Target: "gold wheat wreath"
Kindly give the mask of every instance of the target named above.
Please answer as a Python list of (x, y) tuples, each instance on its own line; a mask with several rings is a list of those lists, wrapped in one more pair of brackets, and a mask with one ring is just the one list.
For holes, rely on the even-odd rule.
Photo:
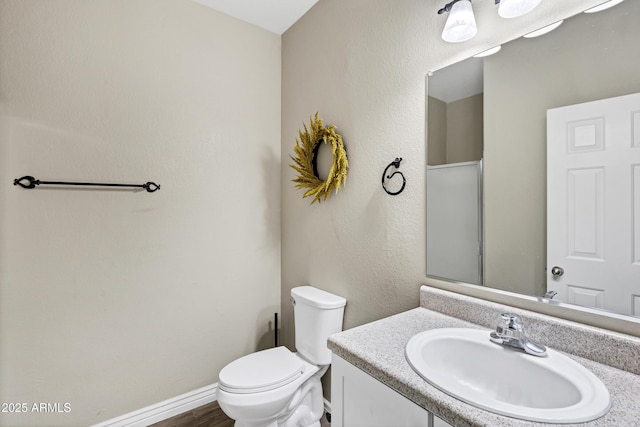
[[(310, 124), (309, 128), (304, 124), (304, 132), (299, 131), (300, 140), (296, 140), (296, 145), (294, 149), (296, 157), (290, 156), (294, 163), (290, 167), (297, 171), (298, 177), (292, 181), (296, 183), (296, 189), (308, 189), (303, 195), (303, 197), (315, 196), (311, 204), (322, 201), (321, 199), (327, 200), (332, 191), (337, 191), (345, 184), (348, 166), (346, 151), (341, 136), (335, 132), (335, 125), (325, 127), (317, 112), (314, 118), (310, 118)], [(324, 182), (319, 178), (316, 165), (316, 158), (321, 142), (325, 144), (330, 142), (333, 155), (333, 162), (327, 178)]]

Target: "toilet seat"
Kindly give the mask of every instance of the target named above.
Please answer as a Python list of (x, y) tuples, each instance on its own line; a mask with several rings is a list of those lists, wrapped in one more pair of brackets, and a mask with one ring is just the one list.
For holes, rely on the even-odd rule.
[(285, 347), (281, 346), (250, 354), (233, 361), (221, 370), (219, 376), (219, 388), (228, 392), (241, 394), (258, 393), (279, 388), (296, 380), (305, 372), (302, 360)]

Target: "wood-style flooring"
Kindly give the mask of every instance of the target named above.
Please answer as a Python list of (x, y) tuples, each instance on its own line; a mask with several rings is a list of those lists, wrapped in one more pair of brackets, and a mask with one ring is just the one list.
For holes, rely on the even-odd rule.
[[(195, 409), (154, 424), (149, 427), (233, 427), (235, 421), (227, 417), (216, 402), (213, 402)], [(331, 427), (325, 415), (324, 414), (321, 420), (321, 427)]]
[(184, 413), (154, 424), (149, 427), (233, 427), (235, 421), (227, 417), (216, 402), (213, 402)]

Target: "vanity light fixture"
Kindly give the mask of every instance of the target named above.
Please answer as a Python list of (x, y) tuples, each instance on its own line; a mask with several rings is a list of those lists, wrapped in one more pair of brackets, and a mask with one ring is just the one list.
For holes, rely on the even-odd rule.
[(598, 6), (596, 6), (585, 11), (583, 12), (586, 13), (594, 13), (602, 11), (610, 8), (619, 4), (623, 2), (625, 0), (610, 0)]
[(523, 36), (525, 38), (533, 38), (541, 36), (550, 32), (554, 30), (560, 26), (563, 22), (563, 20), (561, 20), (556, 22), (529, 33)]
[(470, 0), (453, 0), (438, 11), (438, 14), (449, 13), (446, 23), (441, 36), (444, 41), (455, 43), (466, 41), (474, 37), (477, 33), (477, 27), (473, 10)]
[(531, 11), (541, 3), (541, 0), (495, 0), (495, 4), (499, 4), (498, 10), (498, 14), (503, 18), (514, 18), (519, 17)]
[[(452, 0), (443, 7), (438, 10), (438, 14), (449, 13), (446, 23), (441, 36), (444, 41), (454, 43), (464, 42), (474, 37), (477, 33), (477, 26), (471, 2), (471, 0)], [(498, 10), (498, 14), (504, 18), (515, 18), (523, 15), (529, 12), (539, 5), (542, 0), (494, 0), (495, 4), (499, 5)], [(613, 2), (624, 0), (611, 0)]]

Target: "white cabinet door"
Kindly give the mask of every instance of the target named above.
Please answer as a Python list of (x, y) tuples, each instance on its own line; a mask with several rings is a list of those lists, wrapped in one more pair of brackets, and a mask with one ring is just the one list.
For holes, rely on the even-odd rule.
[(434, 424), (434, 418), (432, 414), (336, 355), (332, 355), (331, 399), (332, 403), (332, 427), (418, 427), (449, 426), (438, 418), (439, 424)]

